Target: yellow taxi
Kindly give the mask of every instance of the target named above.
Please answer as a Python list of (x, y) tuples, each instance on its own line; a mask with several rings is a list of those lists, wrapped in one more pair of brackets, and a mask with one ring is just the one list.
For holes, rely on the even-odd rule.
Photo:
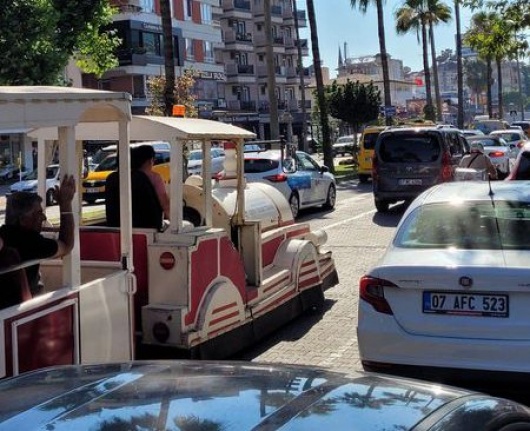
[(361, 183), (366, 183), (372, 174), (372, 160), (375, 144), (381, 131), (385, 130), (386, 126), (369, 126), (364, 129), (359, 143), (358, 164), (358, 178)]
[[(100, 164), (83, 179), (82, 184), (82, 199), (89, 204), (93, 204), (99, 199), (105, 199), (105, 186), (108, 175), (117, 169), (118, 165), (117, 153), (110, 153)], [(170, 173), (170, 168), (169, 163), (170, 157), (169, 144), (163, 143), (167, 145), (153, 145), (155, 152), (155, 158), (153, 170), (161, 175), (166, 184), (169, 183)], [(139, 143), (131, 145), (132, 147), (147, 143)]]

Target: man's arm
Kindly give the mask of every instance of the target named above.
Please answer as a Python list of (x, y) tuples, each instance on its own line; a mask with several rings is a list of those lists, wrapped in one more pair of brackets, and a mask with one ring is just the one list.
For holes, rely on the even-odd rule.
[(72, 209), (72, 200), (75, 193), (75, 181), (72, 175), (64, 175), (60, 186), (56, 190), (56, 199), (59, 205), (60, 213), (60, 221), (59, 236), (57, 241), (58, 247), (56, 254), (53, 256), (54, 258), (61, 257), (67, 254), (72, 250), (74, 243), (74, 221)]

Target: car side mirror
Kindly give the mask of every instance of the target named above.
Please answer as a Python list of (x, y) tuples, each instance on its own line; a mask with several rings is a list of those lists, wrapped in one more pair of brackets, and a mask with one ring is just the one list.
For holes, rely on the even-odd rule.
[(327, 167), (329, 166), (322, 165), (320, 168), (320, 172), (323, 173), (328, 172), (331, 170)]
[(516, 145), (514, 144), (509, 144), (510, 149), (515, 149), (516, 147)]

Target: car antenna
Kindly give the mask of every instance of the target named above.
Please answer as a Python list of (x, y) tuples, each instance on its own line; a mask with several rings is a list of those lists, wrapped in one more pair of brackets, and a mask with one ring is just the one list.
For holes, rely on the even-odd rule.
[(488, 195), (489, 195), (491, 200), (492, 200), (493, 207), (495, 207), (495, 204), (493, 199), (494, 193), (492, 189), (491, 182), (491, 176), (488, 172), (488, 183), (489, 191)]

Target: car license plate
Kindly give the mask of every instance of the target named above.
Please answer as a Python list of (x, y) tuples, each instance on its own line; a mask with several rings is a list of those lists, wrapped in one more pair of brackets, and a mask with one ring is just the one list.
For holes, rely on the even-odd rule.
[(422, 179), (400, 179), (398, 183), (400, 185), (422, 185)]
[(423, 291), (423, 313), (445, 314), (458, 315), (509, 318), (509, 299), (508, 295), (489, 294), (479, 293), (459, 293), (443, 292)]
[(99, 193), (100, 191), (100, 189), (98, 188), (87, 188), (85, 192), (86, 193)]

